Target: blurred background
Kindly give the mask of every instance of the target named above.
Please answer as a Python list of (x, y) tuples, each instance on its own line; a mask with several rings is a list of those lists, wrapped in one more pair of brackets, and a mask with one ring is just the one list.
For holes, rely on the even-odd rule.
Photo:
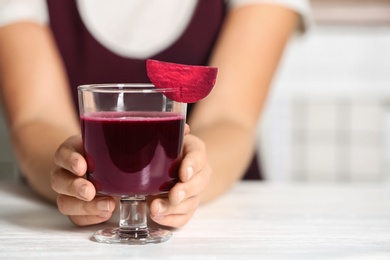
[[(259, 149), (264, 174), (267, 180), (281, 182), (293, 181), (300, 182), (310, 181), (315, 182), (378, 182), (390, 180), (390, 0), (312, 0), (312, 17), (314, 24), (306, 34), (296, 36), (288, 46), (275, 79), (263, 114), (259, 121), (257, 145)], [(1, 109), (0, 112), (0, 180), (16, 178), (17, 169)]]
[(259, 137), (258, 144), (261, 150), (261, 157), (263, 168), (268, 180), (275, 181), (375, 182), (388, 180), (390, 175), (390, 0), (312, 0), (312, 10), (314, 25), (308, 33), (293, 40), (287, 50), (274, 83), (266, 109), (259, 123)]

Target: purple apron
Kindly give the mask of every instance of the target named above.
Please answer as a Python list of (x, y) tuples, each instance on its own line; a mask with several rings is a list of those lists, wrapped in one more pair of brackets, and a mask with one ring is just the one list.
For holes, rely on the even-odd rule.
[[(145, 59), (134, 59), (121, 57), (113, 53), (96, 41), (86, 28), (78, 12), (75, 0), (48, 0), (50, 23), (56, 42), (61, 54), (66, 68), (67, 74), (72, 90), (72, 94), (75, 106), (77, 106), (77, 86), (82, 84), (105, 83), (150, 83), (146, 73)], [(225, 0), (199, 0), (192, 19), (179, 39), (166, 49), (150, 58), (160, 60), (195, 65), (206, 65), (224, 19), (225, 15)], [(245, 176), (245, 179), (260, 179), (259, 169), (256, 156), (255, 157)], [(188, 116), (190, 116), (192, 108), (194, 104), (189, 104), (188, 109)]]

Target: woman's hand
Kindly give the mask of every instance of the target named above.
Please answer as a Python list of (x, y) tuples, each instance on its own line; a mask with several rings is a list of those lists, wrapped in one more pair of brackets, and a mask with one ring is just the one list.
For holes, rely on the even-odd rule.
[[(60, 212), (68, 216), (73, 223), (80, 226), (90, 225), (100, 223), (108, 220), (111, 216), (116, 206), (116, 202), (114, 198), (105, 196), (96, 196), (96, 191), (92, 183), (88, 181), (85, 177), (87, 166), (86, 161), (82, 155), (82, 141), (81, 136), (72, 136), (63, 143), (58, 149), (55, 155), (55, 162), (56, 166), (53, 170), (51, 176), (51, 185), (54, 191), (58, 193), (57, 201), (57, 205)], [(174, 227), (180, 227), (187, 223), (195, 211), (199, 203), (201, 192), (204, 190), (208, 183), (211, 170), (206, 160), (206, 155), (204, 143), (198, 138), (189, 134), (189, 128), (186, 124), (183, 151), (183, 159), (180, 165), (179, 172), (180, 182), (173, 187), (166, 198), (157, 198), (153, 199), (150, 205), (151, 218), (157, 223), (162, 225)]]
[(82, 155), (82, 141), (81, 136), (72, 136), (63, 143), (58, 149), (55, 154), (54, 160), (56, 165), (51, 174), (51, 185), (54, 191), (58, 193), (57, 204), (59, 211), (63, 214), (68, 216), (73, 223), (79, 226), (83, 226), (95, 224), (103, 222), (107, 220), (111, 217), (116, 205), (114, 198), (105, 196), (96, 196), (96, 191), (92, 183), (85, 178), (87, 167), (86, 161)]
[[(155, 198), (150, 205), (150, 215), (152, 220), (161, 225), (173, 227), (180, 227), (184, 225), (189, 221), (199, 204), (200, 199), (200, 195), (207, 185), (209, 181), (211, 170), (206, 158), (206, 150), (203, 141), (192, 135), (188, 134), (184, 137), (183, 158), (179, 170), (179, 176), (180, 180), (170, 191), (167, 198)], [(189, 129), (187, 127), (187, 134)]]

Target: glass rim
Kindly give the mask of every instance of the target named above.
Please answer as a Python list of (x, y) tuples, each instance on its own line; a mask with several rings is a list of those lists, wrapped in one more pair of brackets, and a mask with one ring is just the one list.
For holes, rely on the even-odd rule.
[(174, 91), (173, 88), (156, 88), (154, 84), (148, 83), (103, 83), (101, 84), (85, 84), (78, 86), (78, 91), (86, 92), (101, 93), (161, 93), (170, 92)]

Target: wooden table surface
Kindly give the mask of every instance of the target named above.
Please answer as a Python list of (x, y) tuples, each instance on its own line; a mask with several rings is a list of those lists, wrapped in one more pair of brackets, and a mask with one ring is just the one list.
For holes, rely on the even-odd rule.
[(41, 201), (24, 185), (16, 182), (0, 182), (0, 259), (176, 259), (320, 259), (390, 259), (390, 184), (273, 184), (265, 182), (248, 181), (238, 183), (232, 190), (220, 198), (199, 208), (189, 224), (179, 230), (175, 230), (171, 239), (166, 243), (135, 246), (99, 244), (91, 239), (92, 233), (100, 227), (116, 225), (116, 219), (101, 225), (81, 228), (73, 226), (67, 218), (59, 213), (56, 208)]

